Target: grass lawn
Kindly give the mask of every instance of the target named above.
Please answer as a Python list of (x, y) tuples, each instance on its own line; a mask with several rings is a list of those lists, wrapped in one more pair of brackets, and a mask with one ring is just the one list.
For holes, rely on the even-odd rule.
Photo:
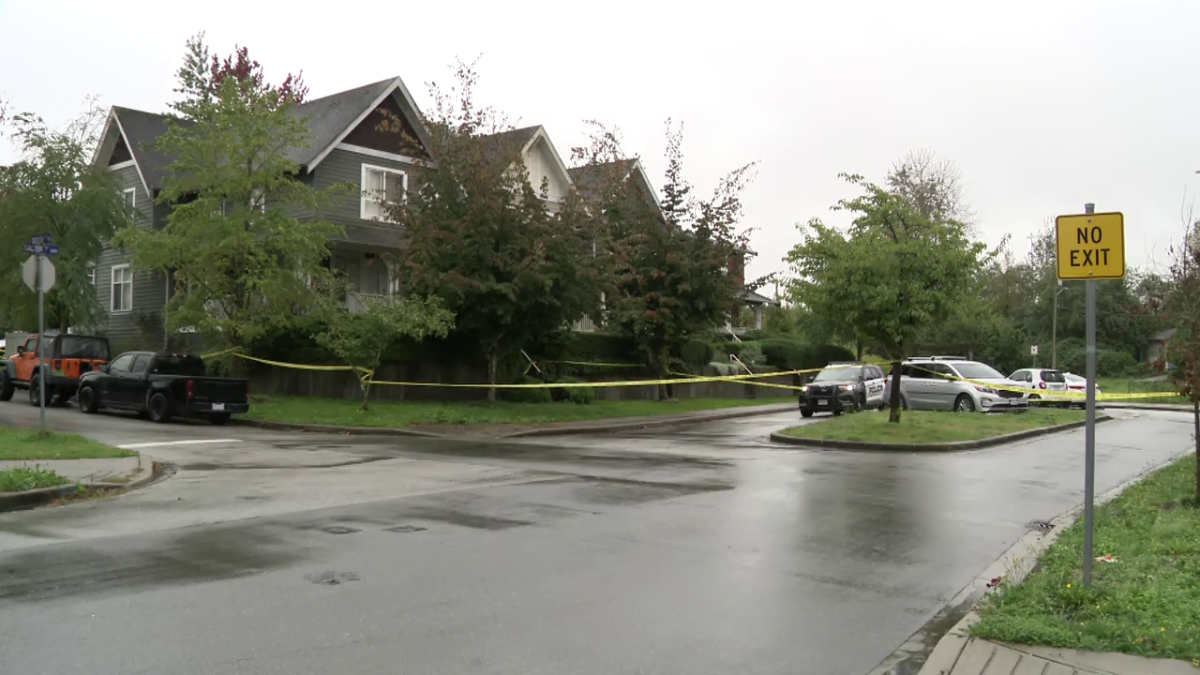
[(1092, 589), (1084, 590), (1081, 585), (1082, 517), (1045, 552), (1034, 572), (1021, 585), (1003, 586), (983, 604), (981, 622), (972, 627), (972, 633), (990, 639), (1081, 650), (1116, 651), (1148, 656), (1200, 660), (1200, 509), (1195, 504), (1196, 458), (1191, 454), (1125, 491), (1120, 497), (1096, 510), (1094, 554), (1114, 556), (1116, 563), (1094, 563)]
[(72, 434), (49, 432), (43, 435), (39, 431), (2, 427), (0, 431), (0, 460), (46, 460), (108, 458), (135, 456), (134, 452), (106, 445)]
[[(1100, 377), (1098, 381), (1101, 393), (1106, 397), (1127, 394), (1162, 393), (1162, 397), (1128, 399), (1132, 403), (1153, 403), (1186, 404), (1190, 402), (1186, 397), (1178, 395), (1178, 390), (1172, 382), (1147, 382), (1140, 379), (1118, 378), (1106, 378)], [(1099, 401), (1102, 403), (1106, 401), (1121, 401), (1119, 398), (1106, 398)]]
[(7, 492), (21, 492), (34, 489), (52, 487), (67, 484), (68, 480), (51, 470), (34, 467), (21, 467), (5, 470), (0, 470), (0, 493)]
[(789, 398), (749, 399), (684, 399), (668, 402), (642, 400), (598, 401), (583, 405), (567, 403), (510, 403), (411, 401), (373, 401), (368, 411), (361, 411), (361, 402), (356, 400), (289, 397), (267, 397), (253, 400), (247, 418), (287, 423), (396, 428), (418, 425), (469, 425), (530, 424), (673, 414), (722, 408), (794, 402)]
[(858, 441), (904, 444), (968, 441), (1082, 420), (1086, 417), (1084, 411), (1055, 409), (1034, 409), (1027, 412), (992, 414), (925, 411), (903, 411), (900, 424), (888, 424), (888, 412), (867, 412), (845, 415), (816, 423), (785, 429), (781, 433), (799, 438)]

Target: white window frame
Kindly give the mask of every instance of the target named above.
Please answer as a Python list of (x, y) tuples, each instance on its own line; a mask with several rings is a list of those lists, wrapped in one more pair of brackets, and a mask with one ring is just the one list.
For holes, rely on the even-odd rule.
[(387, 216), (386, 211), (380, 218), (367, 213), (368, 204), (373, 203), (381, 205), (385, 204), (385, 199), (371, 197), (367, 189), (369, 172), (376, 171), (386, 174), (398, 174), (401, 178), (402, 200), (407, 198), (407, 174), (404, 170), (388, 167), (374, 165), (363, 163), (361, 167), (360, 219), (379, 222), (393, 222)]
[[(132, 311), (133, 297), (133, 271), (128, 264), (112, 266), (110, 274), (110, 312), (114, 314), (123, 313), (128, 313)], [(125, 270), (129, 270), (128, 281), (122, 280), (121, 285), (128, 283), (130, 288), (129, 299), (129, 307), (117, 308), (116, 298), (118, 297), (117, 290), (118, 285), (116, 279), (116, 272)]]
[(87, 275), (89, 283), (94, 287), (96, 286), (97, 282), (97, 268), (96, 264), (92, 263), (87, 266)]
[(122, 199), (124, 204), (126, 194), (130, 195), (128, 202), (129, 202), (129, 206), (128, 206), (131, 216), (136, 213), (137, 205), (137, 199), (136, 201), (137, 191), (135, 187), (122, 189)]

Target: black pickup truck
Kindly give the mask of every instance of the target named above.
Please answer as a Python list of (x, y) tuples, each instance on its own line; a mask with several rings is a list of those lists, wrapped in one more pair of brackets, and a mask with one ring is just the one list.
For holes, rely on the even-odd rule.
[(165, 423), (175, 416), (207, 418), (214, 425), (224, 425), (230, 418), (230, 414), (247, 413), (249, 388), (247, 380), (212, 377), (208, 377), (203, 359), (193, 355), (147, 352), (125, 352), (97, 371), (85, 373), (80, 379), (77, 399), (81, 412), (94, 414), (99, 408), (132, 411), (147, 415), (154, 422)]

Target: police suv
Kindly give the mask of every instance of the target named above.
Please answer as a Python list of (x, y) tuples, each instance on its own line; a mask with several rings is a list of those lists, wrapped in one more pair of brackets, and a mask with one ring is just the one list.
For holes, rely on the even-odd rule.
[(813, 381), (803, 387), (799, 395), (799, 406), (803, 417), (807, 418), (818, 412), (829, 412), (836, 416), (847, 410), (861, 410), (871, 408), (882, 408), (884, 404), (885, 374), (881, 368), (873, 365), (849, 362), (836, 362), (830, 364), (820, 371)]

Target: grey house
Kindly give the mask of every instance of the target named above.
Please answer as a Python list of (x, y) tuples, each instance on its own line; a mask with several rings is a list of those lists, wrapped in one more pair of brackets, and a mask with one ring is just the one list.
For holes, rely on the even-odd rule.
[[(299, 179), (319, 189), (342, 183), (360, 185), (363, 193), (335, 200), (320, 216), (344, 227), (344, 237), (332, 243), (330, 265), (347, 276), (353, 291), (346, 300), (351, 311), (361, 306), (360, 294), (388, 295), (395, 290), (395, 281), (380, 254), (394, 252), (399, 243), (399, 229), (387, 222), (382, 203), (406, 190), (410, 175), (428, 165), (428, 155), (421, 149), (417, 157), (401, 154), (397, 135), (377, 130), (385, 111), (403, 120), (406, 133), (428, 147), (428, 138), (419, 122), (419, 111), (403, 82), (398, 77), (303, 103), (293, 110), (307, 123), (313, 141), (306, 147), (294, 149), (293, 158), (300, 167)], [(156, 150), (155, 142), (167, 129), (167, 115), (113, 106), (94, 160), (104, 162), (117, 176), (125, 200), (140, 225), (159, 228), (165, 226), (171, 207), (155, 203), (166, 182), (171, 159)], [(94, 275), (98, 300), (107, 312), (107, 325), (93, 327), (109, 336), (117, 349), (163, 346), (166, 303), (173, 289), (167, 277), (131, 267), (127, 253), (109, 247), (97, 262)]]

